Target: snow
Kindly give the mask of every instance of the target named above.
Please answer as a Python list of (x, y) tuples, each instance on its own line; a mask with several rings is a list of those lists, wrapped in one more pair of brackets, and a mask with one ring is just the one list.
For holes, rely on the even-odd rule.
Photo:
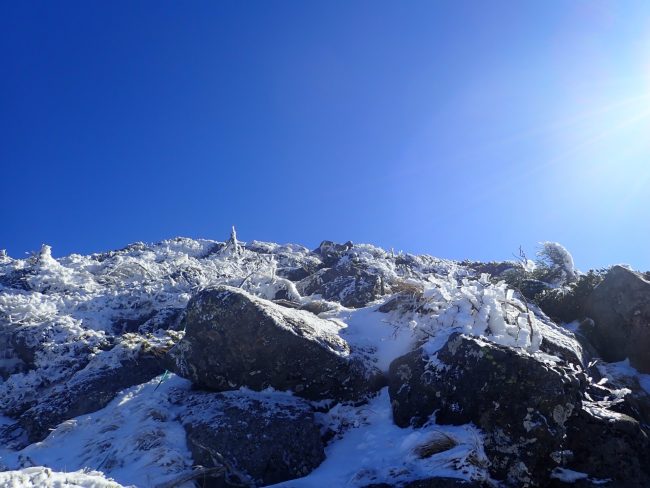
[[(319, 467), (306, 477), (274, 485), (275, 488), (320, 488), (324, 486), (349, 487), (360, 487), (371, 483), (390, 482), (400, 482), (436, 476), (452, 477), (470, 480), (487, 479), (486, 469), (487, 460), (483, 451), (481, 432), (471, 425), (455, 426), (439, 426), (431, 423), (420, 429), (400, 428), (393, 424), (389, 396), (386, 388), (368, 404), (360, 407), (354, 407), (339, 405), (320, 417), (320, 421), (336, 430), (344, 426), (342, 435), (326, 448), (326, 459)], [(442, 436), (450, 437), (457, 445), (423, 459), (417, 454), (418, 448)]]
[(45, 465), (57, 471), (77, 470), (87, 468), (102, 472), (122, 484), (143, 487), (154, 486), (176, 478), (180, 474), (191, 469), (192, 459), (185, 442), (185, 432), (177, 417), (175, 407), (168, 401), (171, 391), (190, 389), (190, 383), (172, 374), (158, 386), (161, 378), (157, 378), (145, 384), (127, 389), (102, 410), (66, 421), (58, 426), (44, 441), (31, 445), (20, 451), (4, 453), (0, 458), (0, 466), (18, 470), (26, 465)]
[(55, 472), (46, 467), (31, 467), (20, 470), (0, 472), (0, 488), (113, 488), (126, 488), (112, 480), (106, 478), (99, 472), (81, 470), (73, 472)]
[(552, 471), (551, 477), (567, 483), (574, 483), (580, 480), (588, 479), (588, 474), (564, 468), (558, 467)]
[(641, 373), (630, 364), (629, 359), (626, 359), (622, 361), (614, 363), (599, 363), (598, 368), (600, 372), (604, 377), (616, 380), (621, 379), (625, 380), (625, 377), (635, 378), (646, 393), (650, 395), (650, 374), (645, 374)]
[(341, 336), (358, 351), (362, 351), (370, 356), (376, 367), (383, 371), (387, 371), (392, 360), (410, 351), (416, 339), (413, 331), (417, 326), (417, 322), (413, 320), (406, 321), (402, 319), (387, 320), (386, 315), (377, 311), (376, 305), (355, 310), (347, 309), (339, 310), (323, 315), (335, 317), (342, 322)]

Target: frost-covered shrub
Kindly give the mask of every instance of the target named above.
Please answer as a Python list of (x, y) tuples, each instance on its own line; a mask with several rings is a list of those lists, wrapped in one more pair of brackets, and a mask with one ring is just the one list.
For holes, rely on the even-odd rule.
[(550, 289), (562, 287), (576, 282), (580, 275), (576, 269), (571, 254), (561, 244), (553, 242), (543, 242), (537, 254), (538, 259), (534, 262), (526, 257), (521, 250), (519, 262), (512, 262), (513, 266), (502, 273), (499, 278), (503, 279), (509, 286), (521, 292), (521, 294), (530, 300), (535, 300)]
[(574, 282), (577, 278), (578, 274), (575, 268), (573, 258), (566, 248), (559, 243), (547, 241), (543, 243), (541, 248), (537, 253), (539, 258), (537, 263), (538, 265), (533, 274), (537, 273), (540, 280), (555, 286), (560, 286)]

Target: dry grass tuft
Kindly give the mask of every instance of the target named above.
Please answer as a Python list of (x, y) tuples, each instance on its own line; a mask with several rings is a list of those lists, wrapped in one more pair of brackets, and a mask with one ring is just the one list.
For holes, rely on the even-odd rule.
[(424, 443), (418, 446), (414, 449), (414, 453), (420, 458), (423, 459), (428, 458), (434, 455), (451, 449), (458, 445), (458, 442), (451, 436), (443, 432), (437, 431)]

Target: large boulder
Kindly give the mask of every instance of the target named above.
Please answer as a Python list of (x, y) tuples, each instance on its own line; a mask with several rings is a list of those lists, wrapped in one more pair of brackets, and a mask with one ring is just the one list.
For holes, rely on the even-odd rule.
[(641, 372), (650, 373), (650, 303), (650, 282), (642, 275), (622, 266), (614, 266), (609, 270), (604, 279), (593, 291), (586, 301), (585, 312), (594, 322), (594, 328), (584, 330), (604, 360), (612, 362), (624, 360), (628, 356), (631, 364)]
[(190, 300), (182, 320), (186, 333), (182, 341), (170, 351), (171, 368), (180, 375), (205, 388), (223, 391), (245, 386), (258, 391), (270, 387), (281, 390), (291, 390), (301, 397), (313, 400), (334, 399), (342, 401), (359, 399), (381, 388), (384, 380), (379, 371), (356, 356), (347, 343), (338, 334), (339, 325), (335, 322), (321, 319), (306, 311), (287, 308), (254, 296), (236, 288), (221, 286), (203, 291)]
[(226, 482), (242, 483), (234, 486), (256, 486), (273, 484), (307, 475), (325, 459), (319, 428), (315, 423), (311, 407), (303, 400), (282, 393), (260, 394), (248, 391), (236, 391), (221, 393), (195, 391), (190, 393), (182, 392), (173, 401), (181, 406), (181, 420), (186, 431), (187, 443), (196, 464), (207, 468), (223, 467), (225, 472), (212, 481), (208, 486), (233, 486)]
[(563, 367), (539, 360), (523, 351), (486, 342), (478, 338), (454, 333), (437, 353), (429, 355), (421, 348), (395, 360), (389, 368), (389, 390), (395, 423), (400, 426), (421, 425), (435, 412), (436, 422), (443, 424), (463, 424), (472, 422), (485, 431), (485, 450), (492, 463), (490, 469), (493, 476), (513, 486), (523, 486), (547, 479), (555, 466), (554, 453), (561, 449), (566, 429), (566, 421), (579, 406), (582, 375), (572, 367)]

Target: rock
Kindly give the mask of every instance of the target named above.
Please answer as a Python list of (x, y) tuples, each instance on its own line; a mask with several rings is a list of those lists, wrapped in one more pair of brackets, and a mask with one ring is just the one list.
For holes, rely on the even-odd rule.
[(524, 297), (530, 300), (534, 299), (538, 295), (550, 289), (551, 287), (549, 284), (540, 280), (532, 279), (523, 279), (519, 286), (519, 290)]
[(314, 253), (320, 256), (324, 267), (334, 267), (341, 257), (349, 250), (353, 248), (353, 243), (349, 241), (343, 244), (339, 244), (326, 240), (321, 242), (318, 248), (314, 250)]
[(301, 295), (306, 296), (317, 294), (326, 300), (336, 301), (347, 307), (356, 308), (362, 307), (375, 300), (383, 294), (382, 278), (379, 274), (371, 272), (357, 263), (347, 262), (332, 268), (322, 269), (297, 283), (296, 286)]
[[(422, 297), (422, 290), (413, 290), (415, 291), (403, 292), (399, 292), (395, 294), (377, 309), (381, 313), (399, 312), (403, 313), (410, 312), (420, 309), (423, 303), (421, 299)], [(427, 311), (422, 310), (422, 314)]]
[(299, 308), (306, 311), (310, 312), (316, 315), (330, 311), (337, 308), (336, 304), (323, 300), (311, 300), (301, 305)]
[(488, 488), (490, 485), (486, 483), (478, 481), (469, 481), (457, 478), (441, 477), (435, 477), (396, 484), (380, 483), (367, 485), (363, 488)]
[[(153, 351), (142, 350), (131, 357), (127, 357), (121, 360), (111, 361), (101, 355), (97, 357), (102, 361), (98, 364), (92, 362), (84, 369), (76, 373), (67, 381), (52, 388), (33, 406), (19, 416), (19, 423), (27, 433), (29, 442), (38, 442), (46, 438), (51, 430), (62, 422), (71, 418), (99, 410), (108, 404), (121, 390), (150, 380), (164, 371), (158, 355)], [(115, 350), (105, 354), (113, 353), (114, 359), (120, 356), (124, 356), (124, 352)]]
[(258, 391), (270, 387), (280, 390), (292, 390), (299, 396), (313, 400), (334, 399), (340, 401), (357, 400), (379, 389), (383, 384), (383, 378), (376, 368), (367, 365), (350, 350), (349, 346), (338, 334), (338, 323), (321, 319), (306, 311), (290, 309), (256, 297), (236, 288), (222, 286), (203, 291), (190, 300), (182, 320), (186, 333), (182, 341), (170, 351), (171, 369), (201, 387), (221, 391), (245, 386)]
[[(642, 426), (646, 429), (650, 429), (650, 394), (640, 384), (639, 377), (626, 368), (622, 369), (608, 363), (600, 363), (596, 367), (602, 378), (606, 378), (606, 381), (600, 382), (596, 385), (590, 385), (589, 393), (593, 400), (597, 400), (616, 399), (609, 408), (614, 411), (628, 415), (639, 421)], [(597, 388), (602, 392), (591, 392), (593, 388)], [(622, 391), (626, 394), (621, 395)]]
[(473, 271), (478, 275), (486, 273), (494, 277), (500, 277), (504, 272), (512, 270), (521, 270), (521, 264), (513, 261), (502, 261), (480, 262), (466, 260), (460, 263)]
[(305, 266), (299, 267), (279, 268), (277, 272), (278, 276), (282, 277), (294, 282), (299, 281), (307, 277), (314, 272), (316, 272), (316, 269), (311, 269)]
[(592, 292), (585, 304), (585, 312), (594, 321), (595, 327), (586, 333), (604, 360), (611, 362), (622, 361), (628, 356), (633, 367), (644, 373), (650, 373), (650, 306), (650, 282), (640, 274), (621, 266), (613, 266), (602, 281)]
[(492, 463), (491, 472), (496, 479), (505, 481), (515, 487), (547, 479), (555, 465), (550, 455), (562, 447), (566, 421), (580, 404), (581, 374), (576, 374), (574, 370), (544, 363), (524, 352), (486, 342), (476, 338), (455, 333), (435, 355), (429, 358), (421, 348), (397, 359), (390, 365), (388, 379), (395, 424), (400, 426), (421, 425), (435, 412), (437, 422), (443, 424), (463, 424), (472, 422), (485, 431), (485, 450)]
[(35, 274), (31, 268), (24, 268), (22, 269), (15, 269), (0, 275), (0, 286), (17, 289), (17, 290), (30, 291), (31, 289), (30, 278)]
[(584, 402), (584, 407), (568, 420), (567, 427), (568, 440), (565, 448), (573, 453), (566, 463), (571, 470), (587, 473), (591, 479), (611, 480), (611, 482), (599, 485), (620, 488), (644, 488), (650, 486), (650, 443), (647, 435), (636, 420), (626, 415), (613, 412), (601, 407), (596, 403)]
[(535, 297), (535, 301), (544, 312), (550, 317), (557, 322), (569, 323), (577, 320), (581, 320), (586, 317), (585, 310), (585, 304), (588, 298), (592, 293), (596, 286), (602, 282), (603, 278), (602, 272), (598, 270), (590, 270), (588, 273), (580, 275), (575, 282), (560, 288), (555, 288), (547, 290)]
[(121, 335), (127, 333), (132, 333), (136, 332), (146, 323), (156, 315), (156, 311), (149, 311), (142, 316), (133, 318), (129, 317), (123, 318), (118, 318), (113, 320), (112, 328), (112, 332), (117, 335)]
[(160, 330), (171, 331), (169, 330), (175, 331), (182, 330), (180, 327), (180, 321), (183, 310), (182, 308), (163, 308), (152, 315), (151, 318), (138, 327), (137, 332), (141, 334), (153, 333)]
[(540, 345), (540, 351), (557, 357), (564, 361), (572, 364), (580, 369), (586, 369), (591, 358), (588, 345), (583, 344), (577, 334), (573, 334), (570, 332), (557, 326), (553, 326), (549, 325)]
[(182, 409), (181, 420), (186, 431), (187, 441), (195, 463), (207, 467), (225, 466), (229, 479), (254, 485), (266, 485), (306, 476), (321, 463), (325, 457), (319, 429), (314, 420), (312, 409), (305, 401), (281, 393), (263, 394), (237, 391), (222, 393), (216, 393), (195, 391), (188, 394), (184, 393), (176, 398)]

